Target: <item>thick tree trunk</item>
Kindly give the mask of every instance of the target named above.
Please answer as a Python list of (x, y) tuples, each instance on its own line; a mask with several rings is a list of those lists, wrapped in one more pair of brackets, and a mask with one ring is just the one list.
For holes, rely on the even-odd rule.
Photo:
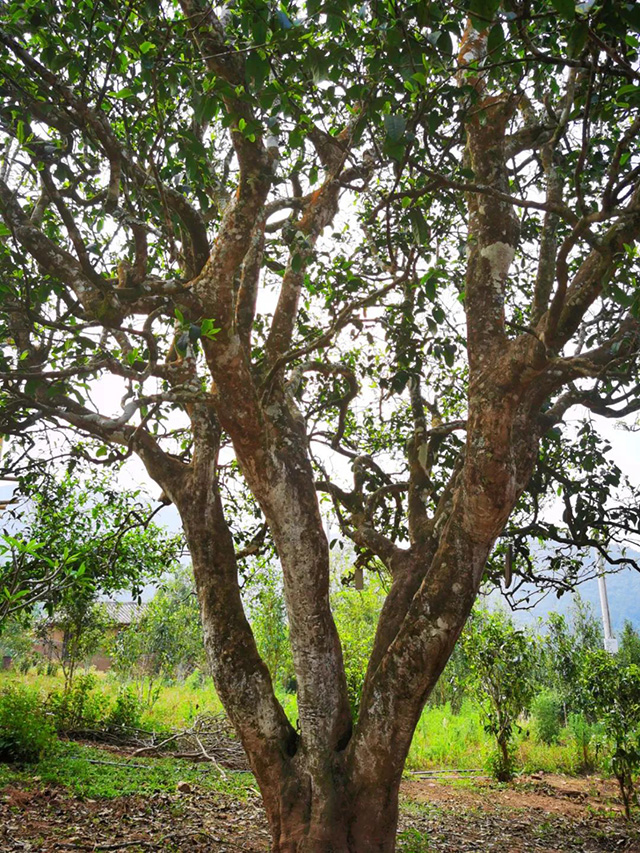
[(394, 781), (372, 779), (369, 787), (356, 789), (341, 756), (337, 756), (331, 780), (318, 788), (301, 761), (292, 760), (289, 779), (282, 789), (278, 807), (279, 833), (273, 837), (273, 853), (394, 853), (398, 814), (399, 775)]

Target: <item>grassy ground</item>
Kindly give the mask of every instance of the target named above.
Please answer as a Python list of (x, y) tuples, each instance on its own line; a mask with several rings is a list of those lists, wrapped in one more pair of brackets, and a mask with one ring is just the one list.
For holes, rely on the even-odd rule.
[[(465, 702), (459, 714), (453, 714), (449, 706), (426, 707), (416, 729), (406, 767), (413, 770), (454, 768), (461, 769), (481, 769), (486, 767), (494, 746), (492, 740), (486, 733), (478, 709), (469, 702)], [(578, 754), (572, 737), (568, 731), (563, 731), (558, 744), (548, 745), (535, 739), (530, 726), (525, 725), (516, 737), (516, 767), (527, 773), (539, 771), (572, 774), (578, 772)]]
[[(478, 710), (470, 703), (465, 703), (459, 714), (453, 714), (449, 706), (426, 708), (417, 727), (407, 762), (407, 770), (444, 769), (477, 769), (485, 767), (494, 746), (485, 732)], [(162, 730), (185, 727), (200, 714), (221, 712), (222, 708), (211, 680), (196, 674), (181, 683), (161, 686), (153, 703), (144, 704), (140, 724), (143, 729)], [(571, 737), (565, 731), (558, 744), (549, 746), (537, 741), (525, 726), (517, 738), (517, 767), (526, 772), (546, 771), (571, 774), (577, 772), (577, 753)], [(19, 680), (39, 689), (44, 700), (52, 691), (62, 689), (61, 676), (52, 677), (38, 674), (33, 670), (26, 675), (12, 672), (0, 672), (0, 690), (3, 683)], [(113, 703), (121, 686), (110, 674), (97, 673), (98, 689)], [(297, 720), (296, 696), (284, 694), (279, 697), (294, 726)]]
[[(70, 853), (77, 850), (98, 851), (125, 849), (134, 853), (207, 853), (242, 849), (246, 853), (265, 853), (269, 848), (268, 828), (253, 777), (247, 773), (219, 773), (215, 768), (178, 759), (144, 758), (75, 743), (63, 743), (55, 754), (26, 770), (0, 764), (0, 849), (5, 853)], [(476, 781), (461, 787), (449, 781), (415, 780), (403, 782), (397, 853), (526, 853), (638, 853), (640, 836), (636, 823), (623, 821), (619, 807), (612, 809), (613, 783), (594, 779), (565, 781), (566, 777), (538, 781), (530, 779), (508, 786)]]
[(0, 763), (0, 789), (10, 785), (19, 785), (28, 789), (32, 787), (59, 786), (79, 798), (104, 799), (134, 795), (146, 796), (160, 792), (174, 792), (179, 782), (185, 782), (201, 790), (217, 791), (243, 800), (255, 783), (251, 774), (227, 771), (222, 774), (210, 764), (200, 764), (178, 759), (132, 756), (112, 753), (106, 750), (72, 742), (61, 742), (53, 753), (36, 764), (24, 768)]
[[(130, 687), (140, 695), (143, 709), (140, 723), (142, 728), (157, 730), (179, 728), (187, 725), (202, 713), (222, 713), (222, 706), (210, 678), (191, 677), (183, 682), (170, 685), (158, 685), (157, 697), (152, 702), (147, 701), (147, 695), (156, 693), (153, 686), (149, 689), (149, 685), (142, 685), (139, 691), (134, 685)], [(50, 693), (63, 689), (63, 680), (61, 675), (51, 676), (39, 674), (33, 669), (26, 674), (11, 672), (0, 672), (0, 690), (3, 684), (19, 681), (39, 690), (44, 700)], [(122, 685), (108, 673), (93, 672), (98, 682), (98, 689), (113, 705)]]

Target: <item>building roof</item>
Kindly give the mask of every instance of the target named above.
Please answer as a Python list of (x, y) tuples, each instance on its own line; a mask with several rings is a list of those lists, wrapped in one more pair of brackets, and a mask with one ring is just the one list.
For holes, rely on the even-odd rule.
[(114, 622), (120, 625), (126, 625), (130, 624), (142, 616), (146, 608), (144, 603), (140, 604), (132, 602), (102, 601), (101, 604), (105, 607), (108, 617)]

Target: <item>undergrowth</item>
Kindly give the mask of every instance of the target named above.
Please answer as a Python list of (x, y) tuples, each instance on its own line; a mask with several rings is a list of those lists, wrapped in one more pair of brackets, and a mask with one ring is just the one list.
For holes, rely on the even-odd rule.
[[(484, 730), (480, 712), (470, 701), (466, 701), (457, 715), (452, 712), (450, 705), (426, 707), (417, 726), (407, 761), (407, 769), (486, 769), (493, 744)], [(201, 713), (222, 713), (222, 707), (211, 680), (197, 673), (183, 682), (163, 685), (154, 704), (150, 707), (142, 706), (138, 724), (141, 728), (160, 732), (187, 726)], [(575, 774), (584, 770), (574, 732), (570, 727), (561, 729), (556, 743), (547, 744), (537, 739), (534, 725), (530, 722), (525, 724), (516, 740), (516, 766), (519, 771), (528, 773), (539, 771)], [(44, 701), (61, 689), (61, 677), (42, 675), (32, 671), (25, 675), (14, 673), (0, 673), (0, 686), (13, 683), (23, 683), (39, 691)], [(95, 692), (98, 702), (111, 709), (110, 713), (115, 714), (118, 707), (118, 696), (123, 703), (122, 686), (109, 674), (95, 673)], [(296, 726), (298, 716), (296, 695), (278, 691), (278, 696), (292, 725)], [(593, 769), (601, 769), (598, 759)], [(595, 759), (600, 757), (593, 750)]]
[(250, 788), (256, 784), (250, 774), (226, 771), (224, 776), (210, 764), (198, 764), (182, 759), (163, 758), (125, 757), (97, 748), (70, 742), (61, 742), (55, 754), (29, 767), (28, 771), (12, 765), (0, 764), (0, 789), (16, 783), (26, 786), (61, 786), (76, 796), (90, 799), (111, 798), (134, 795), (148, 796), (160, 792), (174, 792), (179, 781), (188, 782), (194, 789), (221, 792), (244, 801)]

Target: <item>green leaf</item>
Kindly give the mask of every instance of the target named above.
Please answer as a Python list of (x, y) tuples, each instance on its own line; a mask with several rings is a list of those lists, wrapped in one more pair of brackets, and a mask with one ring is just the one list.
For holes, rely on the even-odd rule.
[(575, 4), (574, 0), (551, 0), (551, 4), (560, 16), (568, 20), (573, 20), (575, 17)]
[(259, 51), (253, 51), (247, 56), (245, 67), (245, 71), (247, 83), (251, 85), (254, 90), (260, 90), (268, 77), (270, 72), (270, 66), (268, 60), (262, 57)]
[(146, 54), (157, 46), (153, 43), (149, 41), (144, 41), (140, 46), (140, 50), (142, 54)]
[(406, 121), (403, 116), (397, 114), (393, 115), (384, 115), (384, 124), (387, 137), (390, 142), (397, 143), (403, 138), (406, 127)]
[(637, 32), (640, 32), (640, 4), (636, 3), (634, 4), (630, 3), (628, 4), (621, 4), (620, 13), (621, 17)]
[(110, 93), (111, 97), (119, 99), (125, 99), (131, 97), (134, 93), (130, 87), (125, 87), (120, 90)]
[(469, 9), (472, 25), (479, 31), (486, 30), (493, 21), (500, 4), (500, 0), (470, 0)]
[(492, 27), (488, 38), (487, 47), (487, 51), (491, 61), (495, 61), (504, 48), (505, 42), (504, 32), (501, 24), (497, 23)]
[(221, 328), (215, 326), (214, 320), (206, 318), (201, 322), (200, 329), (201, 336), (210, 340), (214, 340)]
[(569, 58), (576, 58), (581, 54), (587, 42), (589, 27), (587, 21), (577, 21), (571, 29), (567, 41), (568, 52)]
[(7, 225), (2, 222), (0, 222), (0, 237), (9, 236), (10, 236), (12, 232), (11, 231), (7, 226)]
[(414, 208), (408, 213), (415, 242), (418, 244), (423, 245), (429, 241), (431, 235), (429, 227), (422, 212), (419, 208)]
[(408, 382), (410, 377), (406, 370), (401, 369), (395, 373), (390, 382), (391, 389), (396, 393), (402, 393)]

